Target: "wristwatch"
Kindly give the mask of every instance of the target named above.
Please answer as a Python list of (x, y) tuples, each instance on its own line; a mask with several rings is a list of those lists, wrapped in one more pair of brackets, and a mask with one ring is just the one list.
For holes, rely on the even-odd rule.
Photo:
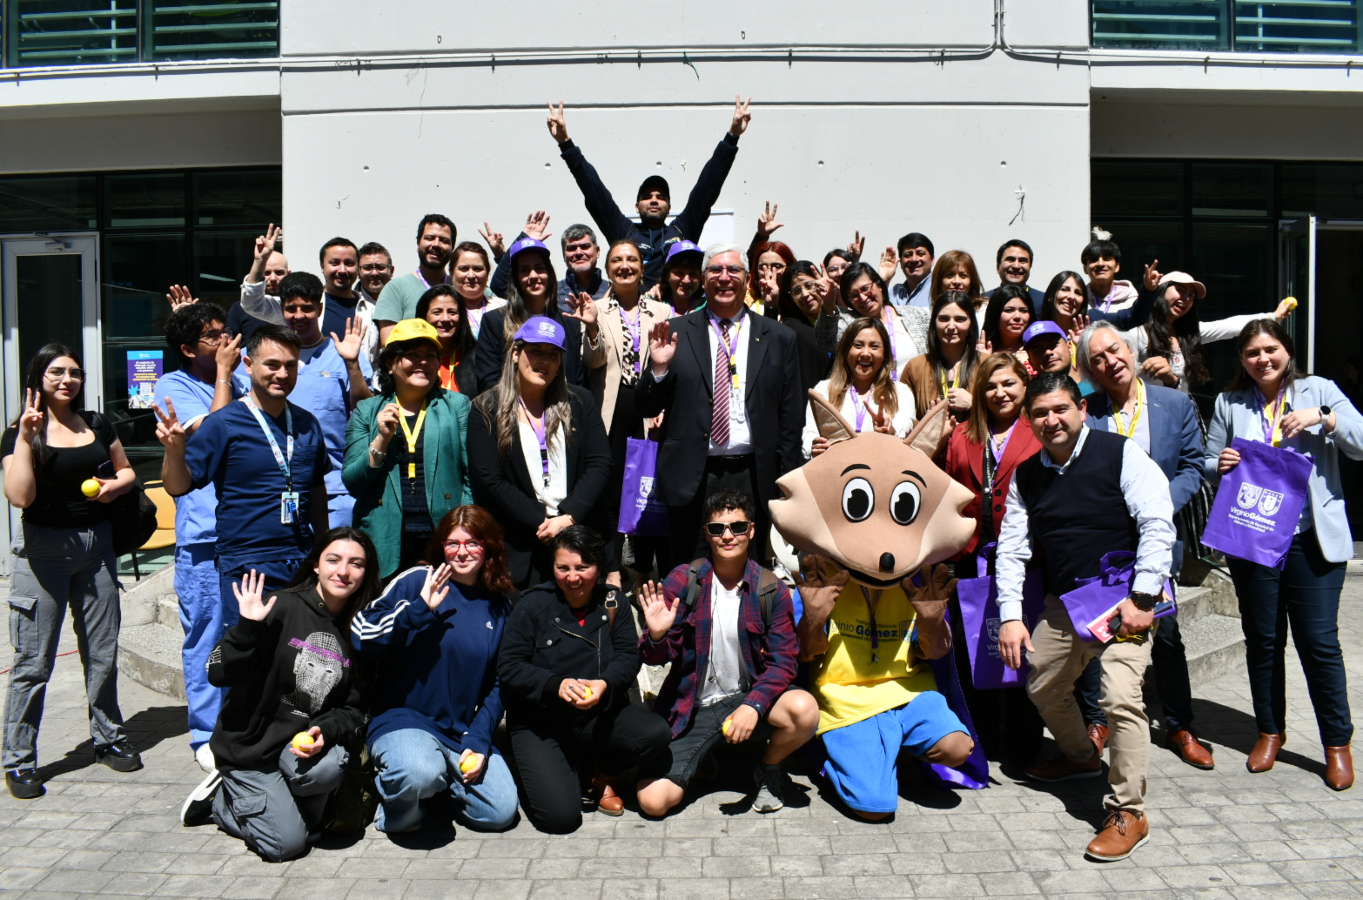
[(1143, 611), (1152, 611), (1156, 605), (1159, 599), (1158, 595), (1154, 594), (1133, 591), (1130, 596), (1132, 603), (1139, 609)]
[(1322, 404), (1322, 405), (1318, 407), (1318, 411), (1321, 417), (1320, 422), (1322, 426), (1326, 424), (1332, 412), (1332, 410), (1330, 406)]

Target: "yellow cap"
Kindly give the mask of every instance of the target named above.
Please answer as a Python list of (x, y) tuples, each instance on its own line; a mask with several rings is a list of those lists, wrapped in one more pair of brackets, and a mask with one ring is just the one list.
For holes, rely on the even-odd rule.
[(399, 321), (390, 333), (386, 344), (417, 339), (431, 340), (438, 348), (442, 346), (438, 332), (432, 324), (423, 319), (412, 318)]

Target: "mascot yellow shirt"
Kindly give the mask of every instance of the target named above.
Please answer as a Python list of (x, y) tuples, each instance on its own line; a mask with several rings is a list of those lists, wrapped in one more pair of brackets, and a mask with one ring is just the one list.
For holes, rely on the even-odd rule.
[(901, 587), (883, 590), (865, 589), (875, 605), (873, 618), (861, 585), (850, 581), (840, 594), (828, 622), (829, 647), (814, 667), (814, 693), (820, 708), (819, 734), (855, 723), (911, 702), (919, 693), (937, 689), (929, 661), (918, 659), (910, 642), (916, 613)]

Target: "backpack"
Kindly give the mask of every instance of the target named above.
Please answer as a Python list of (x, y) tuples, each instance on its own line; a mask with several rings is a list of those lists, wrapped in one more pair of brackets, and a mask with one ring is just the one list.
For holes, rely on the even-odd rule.
[[(157, 529), (157, 509), (155, 503), (148, 497), (140, 480), (135, 478), (133, 485), (127, 492), (109, 502), (106, 517), (112, 527), (112, 542), (115, 555), (125, 555), (134, 552), (149, 540)], [(85, 420), (99, 438), (101, 428), (114, 428), (113, 424), (102, 413), (91, 412)], [(104, 445), (107, 452), (110, 445)]]

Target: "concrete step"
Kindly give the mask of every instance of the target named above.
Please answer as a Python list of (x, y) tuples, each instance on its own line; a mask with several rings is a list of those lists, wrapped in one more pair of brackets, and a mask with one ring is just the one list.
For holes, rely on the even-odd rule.
[(1198, 686), (1230, 672), (1245, 670), (1245, 643), (1240, 620), (1232, 617), (1212, 614), (1188, 623), (1180, 621), (1180, 629), (1188, 662), (1190, 681), (1196, 691)]
[(181, 654), (184, 637), (178, 618), (178, 599), (174, 592), (174, 567), (172, 563), (154, 575), (139, 582), (120, 597), (123, 619), (119, 642), (119, 670), (121, 674), (155, 691), (185, 701)]
[(1220, 571), (1214, 570), (1205, 575), (1200, 584), (1195, 586), (1180, 585), (1177, 590), (1177, 597), (1180, 622), (1185, 625), (1207, 616), (1214, 615), (1238, 617), (1238, 606), (1231, 580)]

